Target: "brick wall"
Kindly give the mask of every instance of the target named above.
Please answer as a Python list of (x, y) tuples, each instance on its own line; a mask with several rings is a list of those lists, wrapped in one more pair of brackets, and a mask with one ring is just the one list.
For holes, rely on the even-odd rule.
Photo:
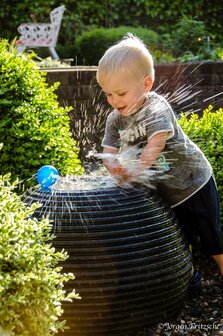
[[(168, 99), (175, 107), (176, 112), (192, 110), (200, 112), (210, 104), (216, 108), (223, 107), (223, 62), (212, 62), (207, 61), (202, 63), (180, 64), (163, 64), (155, 66), (156, 80), (155, 78), (154, 89), (158, 92), (167, 96)], [(47, 82), (51, 84), (56, 81), (62, 83), (56, 92), (59, 100), (62, 105), (70, 105), (76, 107), (77, 112), (81, 106), (86, 104), (90, 108), (89, 112), (94, 113), (93, 108), (96, 103), (105, 103), (104, 97), (100, 95), (100, 91), (95, 78), (97, 67), (75, 67), (66, 69), (55, 69), (45, 70), (47, 73)], [(188, 102), (192, 103), (188, 108)], [(216, 95), (214, 98), (210, 98)]]
[(156, 74), (155, 87), (163, 93), (167, 95), (170, 102), (176, 112), (187, 111), (194, 111), (201, 115), (203, 110), (210, 104), (216, 108), (223, 107), (223, 62), (215, 62), (207, 61), (202, 63), (180, 64), (163, 64), (156, 66)]

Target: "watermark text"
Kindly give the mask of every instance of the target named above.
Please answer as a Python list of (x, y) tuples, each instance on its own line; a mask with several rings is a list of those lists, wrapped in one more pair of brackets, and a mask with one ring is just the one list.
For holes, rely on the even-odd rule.
[(163, 330), (166, 331), (190, 331), (194, 330), (207, 331), (219, 331), (223, 326), (222, 324), (216, 323), (208, 323), (206, 324), (202, 323), (192, 322), (190, 323), (181, 324), (167, 323), (159, 323), (158, 327)]

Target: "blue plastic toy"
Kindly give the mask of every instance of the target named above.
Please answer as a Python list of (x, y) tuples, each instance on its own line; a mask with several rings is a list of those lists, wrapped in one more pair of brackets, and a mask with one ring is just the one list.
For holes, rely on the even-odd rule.
[(53, 185), (58, 180), (59, 176), (59, 174), (56, 168), (50, 165), (44, 165), (36, 172), (37, 181), (43, 188), (47, 188)]

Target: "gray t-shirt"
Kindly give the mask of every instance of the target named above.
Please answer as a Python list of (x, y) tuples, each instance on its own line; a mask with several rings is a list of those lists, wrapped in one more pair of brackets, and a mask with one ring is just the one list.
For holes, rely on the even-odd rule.
[(198, 146), (191, 141), (183, 131), (179, 125), (172, 109), (166, 99), (154, 92), (150, 92), (143, 107), (131, 116), (124, 117), (115, 110), (110, 113), (107, 119), (104, 138), (102, 142), (102, 146), (118, 149), (120, 153), (126, 152), (131, 148), (135, 148), (138, 156), (152, 136), (161, 132), (168, 132), (169, 135), (165, 147), (154, 165), (150, 169), (156, 172), (152, 175), (158, 191), (169, 204), (172, 207), (177, 205), (184, 201), (191, 196), (203, 186), (208, 181), (212, 174), (212, 167)]

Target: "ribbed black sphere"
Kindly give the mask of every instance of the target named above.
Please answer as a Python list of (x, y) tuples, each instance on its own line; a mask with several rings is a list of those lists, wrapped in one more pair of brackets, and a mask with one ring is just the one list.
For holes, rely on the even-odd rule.
[(82, 299), (64, 305), (64, 317), (70, 329), (62, 335), (69, 336), (111, 336), (128, 335), (144, 328), (153, 326), (160, 322), (172, 321), (178, 315), (186, 296), (191, 272), (191, 256), (185, 245), (181, 231), (170, 209), (159, 199), (151, 195), (141, 188), (136, 187), (99, 186), (92, 189), (76, 190), (54, 190), (46, 192), (36, 189), (31, 190), (25, 194), (25, 203), (41, 202), (43, 206), (35, 211), (34, 216), (41, 218), (46, 215), (54, 221), (54, 233), (56, 237), (53, 241), (53, 245), (59, 249), (65, 249), (70, 256), (63, 265), (65, 272), (73, 272), (76, 278), (68, 283), (66, 287), (73, 287)]

